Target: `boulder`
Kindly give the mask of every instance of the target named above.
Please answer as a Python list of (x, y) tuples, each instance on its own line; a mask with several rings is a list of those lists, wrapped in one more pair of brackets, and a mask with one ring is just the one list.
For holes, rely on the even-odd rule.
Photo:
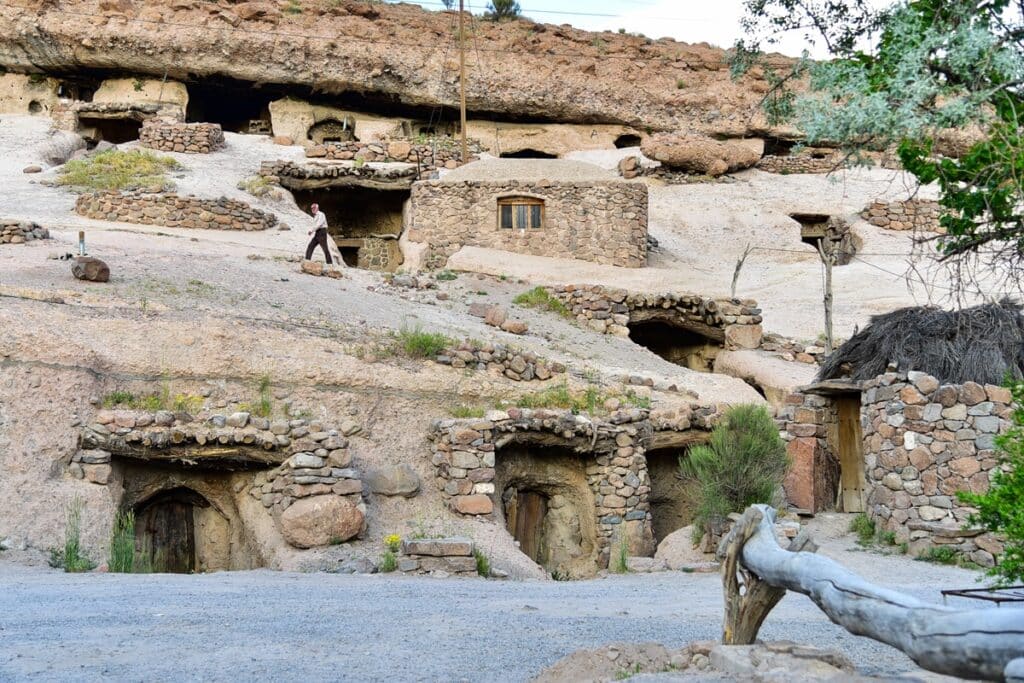
[(72, 264), (72, 273), (74, 277), (80, 280), (95, 282), (108, 282), (110, 275), (109, 268), (105, 262), (95, 257), (81, 256), (76, 258)]
[(316, 276), (320, 276), (323, 274), (324, 264), (317, 261), (303, 260), (301, 264), (301, 272)]
[(689, 525), (671, 533), (662, 540), (658, 546), (654, 556), (655, 560), (662, 560), (672, 570), (702, 566), (708, 562), (714, 560), (714, 556), (703, 553), (699, 547), (695, 547), (693, 541), (693, 526)]
[(410, 465), (403, 463), (399, 465), (389, 466), (371, 470), (365, 474), (364, 478), (372, 492), (380, 495), (393, 496), (413, 497), (419, 492), (421, 483), (420, 478)]
[(492, 326), (500, 328), (505, 322), (507, 319), (507, 312), (502, 306), (491, 306), (488, 310), (485, 316), (485, 323)]
[(290, 146), (294, 144), (293, 140), (290, 136), (282, 135), (272, 137), (273, 144), (283, 146)]
[(364, 513), (353, 503), (341, 497), (329, 494), (312, 496), (296, 500), (281, 514), (279, 522), (281, 532), (286, 541), (291, 545), (298, 548), (309, 548), (347, 541), (354, 537), (362, 531), (364, 524)]
[(38, 165), (29, 165), (23, 169), (23, 174), (32, 174), (41, 173), (43, 169)]
[(454, 497), (451, 502), (452, 509), (458, 513), (470, 515), (483, 515), (490, 514), (493, 510), (493, 502), (488, 495), (480, 494), (472, 494), (470, 495), (462, 495)]
[(526, 322), (518, 320), (507, 320), (500, 325), (503, 331), (513, 334), (520, 335), (525, 334), (528, 330), (528, 325)]
[(674, 169), (686, 172), (715, 176), (728, 172), (752, 167), (760, 160), (761, 154), (755, 146), (743, 141), (719, 141), (702, 135), (692, 134), (660, 133), (648, 137), (642, 144), (642, 151), (644, 155)]

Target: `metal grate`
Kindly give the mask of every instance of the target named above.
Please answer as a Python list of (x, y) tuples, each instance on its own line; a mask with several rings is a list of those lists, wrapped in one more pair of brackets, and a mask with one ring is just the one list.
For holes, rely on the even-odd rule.
[(944, 601), (950, 596), (960, 597), (996, 603), (997, 607), (1005, 603), (1024, 603), (1024, 584), (999, 588), (954, 589), (941, 591)]

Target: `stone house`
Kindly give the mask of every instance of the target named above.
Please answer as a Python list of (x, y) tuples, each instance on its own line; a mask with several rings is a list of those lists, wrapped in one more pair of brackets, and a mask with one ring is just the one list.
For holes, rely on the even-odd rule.
[(465, 245), (534, 255), (572, 258), (625, 267), (642, 267), (646, 264), (647, 246), (648, 195), (646, 185), (619, 180), (614, 173), (587, 163), (559, 160), (518, 159), (492, 159), (469, 164), (447, 173), (441, 179), (417, 182), (412, 189), (408, 241), (425, 245), (423, 266), (441, 268), (449, 257)]
[(777, 417), (793, 463), (785, 485), (790, 504), (814, 512), (830, 509), (866, 513), (882, 531), (892, 532), (898, 543), (906, 542), (915, 555), (935, 546), (948, 546), (982, 566), (991, 566), (1002, 549), (1000, 541), (979, 529), (965, 528), (971, 509), (958, 501), (958, 491), (986, 492), (993, 472), (1000, 466), (995, 448), (996, 436), (1009, 430), (1012, 410), (1010, 391), (1000, 385), (1005, 372), (1022, 375), (1019, 357), (1024, 331), (1018, 304), (990, 304), (952, 312), (923, 307), (906, 308), (873, 318), (871, 324), (827, 357), (815, 383), (789, 395)]

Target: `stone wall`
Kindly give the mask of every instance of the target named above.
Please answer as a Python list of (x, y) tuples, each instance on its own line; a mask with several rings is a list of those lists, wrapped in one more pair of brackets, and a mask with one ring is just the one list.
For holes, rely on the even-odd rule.
[(827, 173), (835, 169), (842, 159), (842, 155), (837, 150), (829, 148), (812, 148), (806, 147), (796, 153), (783, 156), (769, 155), (763, 156), (756, 166), (759, 170), (771, 173), (784, 174), (820, 174)]
[(467, 368), (479, 371), (487, 371), (504, 376), (515, 381), (546, 380), (557, 374), (562, 374), (567, 370), (563, 364), (542, 359), (532, 352), (523, 351), (498, 344), (486, 344), (475, 346), (467, 340), (456, 347), (447, 349), (434, 360), (440, 364), (449, 365), (456, 368)]
[(335, 237), (335, 242), (340, 251), (353, 246), (358, 249), (357, 257), (355, 265), (356, 268), (385, 272), (394, 272), (400, 267), (403, 261), (402, 255), (397, 238), (387, 237), (340, 238)]
[(567, 410), (534, 410), (513, 408), (506, 411), (490, 411), (483, 419), (448, 419), (435, 422), (431, 436), (437, 485), (453, 511), (467, 515), (492, 515), (502, 492), (495, 491), (496, 452), (500, 446), (525, 435), (524, 443), (530, 443), (530, 435), (552, 435), (568, 444), (591, 444), (586, 456), (585, 473), (596, 504), (593, 511), (597, 524), (598, 563), (607, 566), (613, 539), (626, 532), (631, 544), (653, 546), (652, 520), (648, 498), (650, 487), (643, 444), (650, 431), (647, 411), (638, 409), (616, 411), (603, 420), (577, 415)]
[(873, 202), (860, 213), (861, 217), (873, 225), (892, 230), (916, 230), (932, 232), (944, 232), (939, 223), (940, 209), (938, 203), (932, 200), (909, 199), (901, 201), (887, 201), (877, 200)]
[(33, 222), (13, 219), (0, 219), (0, 244), (20, 244), (36, 240), (45, 239), (49, 239), (49, 231), (45, 228)]
[(139, 142), (141, 146), (165, 152), (196, 153), (209, 153), (223, 147), (225, 143), (223, 132), (219, 124), (203, 123), (182, 123), (167, 121), (147, 120), (141, 128)]
[(185, 121), (185, 113), (182, 107), (175, 105), (164, 105), (148, 103), (98, 102), (86, 102), (61, 99), (55, 104), (51, 112), (55, 128), (74, 132), (79, 130), (81, 117), (101, 119), (129, 119), (141, 122), (154, 118), (171, 121)]
[(190, 195), (183, 197), (175, 194), (132, 191), (123, 193), (115, 192), (97, 192), (80, 195), (76, 202), (75, 211), (80, 215), (94, 219), (153, 225), (176, 228), (252, 231), (264, 230), (274, 227), (277, 223), (276, 216), (251, 207), (245, 203), (223, 197), (216, 199), (201, 199)]
[(960, 385), (941, 385), (934, 377), (913, 371), (905, 374), (889, 373), (867, 383), (863, 394), (862, 421), (864, 432), (866, 474), (869, 486), (869, 514), (883, 530), (895, 532), (897, 542), (909, 542), (911, 551), (917, 555), (935, 546), (948, 546), (982, 566), (991, 566), (1002, 549), (1000, 542), (978, 529), (962, 529), (971, 510), (957, 500), (957, 491), (987, 492), (991, 474), (998, 466), (995, 449), (995, 436), (1008, 430), (1012, 409), (1009, 389), (970, 382)]
[(474, 550), (474, 542), (468, 537), (451, 537), (449, 538), (429, 538), (404, 540), (401, 544), (401, 554), (396, 565), (399, 572), (417, 574), (441, 573), (468, 576), (474, 576), (478, 574)]
[(350, 163), (299, 163), (279, 160), (261, 162), (260, 175), (289, 189), (310, 189), (349, 184), (382, 189), (397, 189), (410, 187), (416, 178), (416, 168), (408, 165), (395, 165), (384, 167), (377, 165), (356, 166)]
[[(306, 156), (310, 158), (324, 158), (334, 160), (361, 160), (365, 162), (393, 162), (410, 163), (431, 171), (442, 168), (453, 169), (463, 164), (460, 143), (451, 139), (445, 139), (436, 144), (419, 144), (400, 139), (372, 142), (332, 142), (322, 145), (316, 145), (306, 149)], [(469, 162), (479, 159), (480, 146), (478, 141), (470, 140), (468, 146), (470, 153)]]
[(635, 319), (643, 317), (652, 312), (677, 317), (680, 323), (698, 327), (720, 337), (727, 347), (757, 348), (762, 341), (761, 310), (753, 300), (714, 299), (700, 295), (667, 293), (660, 294), (632, 293), (622, 289), (610, 288), (599, 285), (565, 285), (547, 288), (550, 294), (562, 302), (577, 321), (599, 332), (625, 337), (629, 335), (628, 324)]
[[(422, 181), (413, 186), (409, 241), (427, 244), (424, 263), (429, 268), (442, 268), (448, 257), (464, 246), (477, 246), (535, 255), (582, 259), (603, 264), (639, 268), (646, 264), (648, 211), (647, 187), (641, 184), (617, 181), (598, 182), (440, 181)], [(544, 223), (541, 229), (516, 230), (499, 228), (497, 202), (500, 197), (526, 196), (544, 200)]]
[(783, 485), (787, 500), (791, 505), (814, 513), (833, 508), (836, 500), (836, 488), (839, 477), (840, 464), (833, 445), (838, 427), (838, 415), (834, 402), (823, 396), (796, 392), (788, 395), (775, 417), (782, 437), (786, 442), (791, 464)]

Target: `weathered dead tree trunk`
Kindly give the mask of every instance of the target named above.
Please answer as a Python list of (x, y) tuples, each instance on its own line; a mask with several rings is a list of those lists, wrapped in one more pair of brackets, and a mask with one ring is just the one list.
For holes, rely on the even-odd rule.
[[(773, 533), (774, 509), (758, 504), (747, 509), (722, 542), (718, 553), (723, 559), (726, 611), (725, 633), (732, 644), (753, 643), (761, 623), (787, 589), (808, 595), (831, 620), (854, 634), (869, 637), (901, 650), (921, 667), (939, 673), (984, 680), (1014, 680), (1019, 663), (1010, 663), (1024, 656), (1024, 609), (1000, 608), (961, 610), (932, 604), (871, 584), (830, 559), (807, 552), (790, 552), (779, 546)], [(746, 581), (744, 595), (740, 596), (738, 572)]]

